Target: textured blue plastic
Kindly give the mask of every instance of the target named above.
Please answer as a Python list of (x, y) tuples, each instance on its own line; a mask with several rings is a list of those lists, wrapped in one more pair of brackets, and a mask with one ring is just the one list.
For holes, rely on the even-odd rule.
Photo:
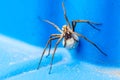
[(43, 58), (40, 70), (36, 70), (40, 56), (46, 43), (49, 38), (50, 34), (58, 33), (56, 29), (52, 26), (44, 22), (39, 21), (38, 17), (41, 17), (41, 19), (47, 19), (55, 23), (61, 28), (66, 23), (63, 12), (62, 5), (62, 0), (1, 0), (0, 3), (0, 59), (0, 80), (4, 79), (13, 80), (69, 80), (111, 80), (109, 79), (115, 80), (119, 80), (120, 76), (119, 74), (120, 70), (119, 71), (120, 63), (120, 52), (119, 48), (120, 44), (120, 37), (119, 39), (120, 30), (119, 26), (120, 16), (119, 17), (120, 12), (119, 8), (120, 8), (120, 0), (99, 0), (101, 1), (95, 0), (64, 0), (65, 7), (66, 9), (67, 15), (70, 21), (78, 19), (85, 20), (89, 20), (94, 22), (103, 23), (99, 26), (95, 26), (102, 30), (98, 31), (94, 29), (88, 24), (82, 23), (77, 24), (76, 28), (76, 32), (80, 33), (82, 34), (95, 43), (108, 55), (107, 57), (103, 55), (91, 44), (84, 40), (85, 39), (80, 38), (79, 46), (75, 49), (71, 50), (64, 49), (61, 43), (60, 43), (54, 59), (54, 63), (51, 76), (48, 73), (51, 56), (47, 58)]

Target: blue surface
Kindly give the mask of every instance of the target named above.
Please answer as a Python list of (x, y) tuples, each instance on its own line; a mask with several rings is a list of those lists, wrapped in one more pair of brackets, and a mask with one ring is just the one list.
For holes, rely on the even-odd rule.
[(47, 0), (1, 0), (0, 3), (0, 59), (0, 80), (4, 79), (11, 80), (54, 80), (52, 79), (59, 80), (61, 79), (64, 80), (111, 80), (109, 79), (115, 80), (119, 80), (120, 76), (119, 74), (120, 70), (119, 71), (120, 63), (120, 49), (119, 51), (120, 41), (119, 37), (120, 31), (120, 25), (119, 20), (120, 22), (120, 17), (119, 15), (120, 13), (119, 9), (120, 5), (120, 1), (118, 0), (100, 0), (102, 1), (94, 0), (66, 0), (64, 1), (67, 12), (67, 15), (70, 21), (73, 20), (80, 19), (84, 19), (102, 23), (102, 26), (98, 26), (101, 30), (102, 31), (97, 31), (90, 27), (89, 25), (81, 23), (82, 24), (77, 24), (76, 31), (84, 35), (97, 44), (104, 52), (108, 54), (108, 56), (106, 57), (100, 53), (97, 49), (86, 41), (80, 38), (80, 45), (75, 49), (71, 50), (67, 50), (62, 47), (62, 44), (60, 44), (55, 56), (54, 61), (54, 63), (51, 76), (48, 74), (49, 68), (49, 62), (51, 58), (50, 56), (47, 60), (44, 58), (42, 62), (42, 66), (40, 70), (36, 70), (37, 65), (39, 60), (39, 58), (48, 39), (50, 34), (55, 33), (57, 33), (56, 29), (50, 25), (46, 23), (42, 22), (38, 20), (38, 16), (39, 16), (44, 19), (47, 19), (57, 24), (61, 29), (62, 25), (66, 24), (65, 20), (63, 16), (63, 12), (61, 2), (62, 4), (62, 0), (51, 1)]

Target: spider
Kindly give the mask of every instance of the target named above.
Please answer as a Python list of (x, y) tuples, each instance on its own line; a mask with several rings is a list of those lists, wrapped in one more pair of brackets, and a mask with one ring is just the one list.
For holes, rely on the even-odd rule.
[[(99, 31), (100, 29), (97, 28), (93, 25), (100, 25), (100, 24), (93, 22), (92, 22), (88, 20), (73, 20), (71, 25), (70, 23), (67, 16), (66, 15), (66, 11), (64, 6), (64, 2), (62, 2), (62, 6), (64, 14), (64, 17), (67, 23), (67, 25), (63, 25), (62, 29), (60, 29), (57, 25), (52, 22), (48, 20), (42, 20), (42, 21), (46, 22), (50, 24), (57, 29), (60, 33), (61, 34), (51, 34), (49, 39), (46, 45), (42, 54), (39, 62), (37, 70), (38, 69), (39, 69), (42, 59), (49, 44), (49, 51), (47, 56), (46, 57), (50, 55), (51, 45), (51, 41), (54, 40), (58, 39), (55, 45), (54, 52), (53, 50), (52, 58), (50, 64), (49, 75), (51, 72), (52, 67), (54, 56), (58, 45), (63, 39), (63, 46), (66, 48), (74, 48), (77, 42), (78, 44), (79, 40), (79, 36), (80, 37), (84, 39), (90, 43), (94, 46), (105, 56), (107, 56), (107, 54), (102, 51), (95, 43), (91, 41), (86, 37), (81, 34), (80, 34), (76, 32), (75, 33), (75, 28), (77, 23), (86, 23), (88, 24), (93, 28)], [(41, 20), (40, 18), (39, 19)]]

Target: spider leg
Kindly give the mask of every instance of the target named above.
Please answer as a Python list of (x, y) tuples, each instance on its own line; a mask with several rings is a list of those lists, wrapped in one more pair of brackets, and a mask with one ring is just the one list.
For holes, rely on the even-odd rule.
[(74, 31), (74, 33), (80, 37), (81, 37), (90, 43), (98, 49), (103, 55), (107, 56), (107, 54), (102, 51), (95, 43), (91, 41), (87, 38), (81, 34), (75, 33)]
[(46, 22), (50, 24), (54, 27), (60, 32), (62, 33), (62, 30), (54, 23), (48, 20), (43, 20), (39, 18), (41, 17), (38, 17), (40, 21), (42, 21)]
[(37, 68), (38, 70), (41, 63), (43, 56), (44, 55), (47, 48), (51, 41), (52, 40), (58, 39), (58, 37), (54, 37), (56, 38), (50, 38), (47, 43), (45, 48), (44, 49), (44, 50), (39, 61), (38, 68)]
[(52, 67), (54, 56), (54, 55), (58, 45), (62, 39), (63, 37), (63, 35), (61, 35), (61, 36), (56, 43), (55, 46), (52, 56), (51, 63), (50, 61), (50, 66), (49, 75), (51, 72)]
[(64, 37), (64, 43), (65, 41), (64, 47), (66, 47), (66, 39)]
[[(62, 35), (58, 34), (52, 34), (50, 37), (50, 38), (55, 37), (61, 38), (59, 37)], [(48, 55), (46, 56), (47, 58), (50, 54), (51, 47), (52, 45), (52, 41), (50, 41), (49, 50)]]
[(60, 34), (51, 34), (50, 38), (51, 37), (60, 37), (62, 35)]
[(75, 30), (76, 24), (79, 23), (87, 23), (92, 27), (97, 30), (99, 31), (101, 30), (97, 28), (93, 25), (102, 25), (99, 23), (92, 22), (88, 20), (73, 20), (72, 23), (72, 28), (74, 32)]
[(69, 27), (71, 27), (70, 24), (70, 23), (66, 14), (66, 10), (64, 4), (64, 2), (62, 2), (62, 6), (64, 13), (64, 17)]

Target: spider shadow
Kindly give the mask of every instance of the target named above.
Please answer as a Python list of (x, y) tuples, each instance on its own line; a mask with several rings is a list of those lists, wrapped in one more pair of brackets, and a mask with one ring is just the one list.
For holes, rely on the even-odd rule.
[(77, 47), (71, 50), (72, 51), (71, 54), (72, 52), (72, 57), (76, 60), (81, 61), (79, 60), (83, 60), (83, 56), (84, 56), (82, 53), (82, 45), (83, 45), (81, 41), (79, 41), (77, 46), (75, 46)]

